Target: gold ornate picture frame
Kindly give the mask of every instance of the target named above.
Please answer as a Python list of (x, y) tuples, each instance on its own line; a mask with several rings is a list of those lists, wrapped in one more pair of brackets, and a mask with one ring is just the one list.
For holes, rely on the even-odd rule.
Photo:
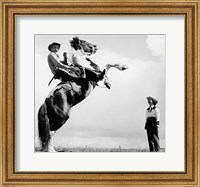
[[(163, 186), (200, 186), (200, 126), (200, 112), (199, 108), (200, 104), (200, 74), (199, 47), (200, 43), (199, 34), (199, 12), (200, 4), (199, 0), (190, 0), (186, 1), (178, 0), (151, 0), (142, 1), (137, 0), (117, 1), (113, 0), (109, 1), (100, 0), (92, 1), (65, 1), (59, 0), (51, 1), (39, 0), (35, 1), (31, 0), (2, 0), (0, 3), (0, 19), (1, 23), (0, 38), (0, 66), (0, 87), (1, 95), (0, 100), (1, 112), (0, 133), (0, 174), (1, 172), (0, 181), (1, 186), (70, 186)], [(144, 15), (158, 15), (162, 16), (171, 15), (183, 15), (185, 19), (185, 95), (185, 101), (184, 105), (185, 109), (185, 172), (120, 172), (116, 171), (110, 172), (51, 172), (32, 172), (16, 172), (15, 169), (16, 144), (15, 146), (16, 118), (16, 64), (16, 51), (15, 18), (19, 15), (38, 15), (42, 16), (57, 15)]]

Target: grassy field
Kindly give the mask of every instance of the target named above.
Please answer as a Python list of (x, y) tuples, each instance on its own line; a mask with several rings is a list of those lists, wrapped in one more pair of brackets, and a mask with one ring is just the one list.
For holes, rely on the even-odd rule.
[[(86, 147), (73, 147), (75, 148), (67, 147), (55, 147), (54, 149), (58, 152), (149, 152), (149, 149), (140, 149), (128, 148), (130, 149), (124, 148), (98, 148), (90, 147), (84, 146)], [(40, 148), (36, 147), (35, 150), (36, 152), (40, 152)], [(165, 148), (161, 148), (160, 152), (165, 152)]]

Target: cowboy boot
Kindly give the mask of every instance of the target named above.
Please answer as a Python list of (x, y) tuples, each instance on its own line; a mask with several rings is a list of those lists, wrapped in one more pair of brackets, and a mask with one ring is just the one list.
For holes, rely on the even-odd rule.
[(111, 88), (111, 81), (106, 77), (104, 81), (104, 85), (109, 89)]

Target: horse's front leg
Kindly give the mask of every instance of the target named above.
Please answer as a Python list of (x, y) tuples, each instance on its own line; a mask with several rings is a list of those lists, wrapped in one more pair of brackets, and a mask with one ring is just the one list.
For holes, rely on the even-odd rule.
[(111, 87), (111, 82), (107, 76), (106, 75), (108, 72), (110, 68), (115, 68), (121, 71), (123, 71), (129, 68), (125, 65), (117, 64), (107, 64), (105, 68), (104, 84), (109, 90)]
[(125, 65), (117, 64), (107, 64), (105, 68), (106, 70), (106, 74), (108, 72), (110, 68), (115, 68), (121, 71), (123, 71), (129, 68)]

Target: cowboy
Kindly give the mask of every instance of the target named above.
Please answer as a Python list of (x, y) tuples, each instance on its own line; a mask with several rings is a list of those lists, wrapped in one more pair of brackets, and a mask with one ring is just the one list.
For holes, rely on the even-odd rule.
[(63, 62), (60, 58), (58, 54), (58, 52), (60, 48), (61, 44), (57, 43), (58, 42), (55, 42), (51, 43), (48, 47), (48, 49), (50, 52), (48, 56), (48, 64), (50, 68), (52, 73), (55, 75), (56, 72), (58, 68), (68, 69), (66, 68), (68, 68), (67, 64), (68, 66), (67, 59), (67, 54), (65, 53), (63, 53), (64, 58)]
[(70, 66), (68, 63), (67, 58), (67, 54), (65, 51), (63, 54), (64, 58), (63, 62), (60, 58), (58, 54), (58, 52), (60, 48), (61, 44), (56, 42), (52, 42), (48, 47), (48, 48), (50, 52), (48, 56), (48, 64), (54, 76), (53, 77), (50, 81), (48, 85), (50, 85), (51, 81), (55, 78), (56, 79), (60, 79), (64, 82), (66, 81), (75, 79), (80, 77), (81, 72), (79, 68), (78, 67)]
[(150, 152), (159, 152), (160, 148), (158, 132), (159, 123), (160, 119), (160, 115), (159, 110), (156, 106), (158, 102), (156, 99), (150, 96), (146, 98), (147, 99), (149, 106), (146, 111), (146, 119), (145, 128), (147, 132), (148, 141), (149, 145)]
[[(63, 54), (64, 58), (64, 61), (61, 61), (58, 54), (57, 54), (60, 48), (61, 44), (60, 44), (56, 42), (52, 42), (48, 47), (50, 53), (48, 56), (48, 63), (52, 73), (54, 74), (54, 77), (52, 78), (62, 78), (62, 80), (66, 80), (69, 78), (69, 74), (72, 78), (85, 78), (90, 81), (97, 82), (103, 79), (104, 78), (105, 70), (102, 72), (99, 71), (98, 73), (90, 69), (84, 67), (80, 65), (80, 62), (79, 55), (75, 53), (72, 54), (72, 62), (73, 62), (70, 66), (69, 64), (68, 66), (66, 53)], [(91, 62), (89, 62), (92, 64), (95, 64)], [(52, 81), (51, 79), (50, 83)]]

